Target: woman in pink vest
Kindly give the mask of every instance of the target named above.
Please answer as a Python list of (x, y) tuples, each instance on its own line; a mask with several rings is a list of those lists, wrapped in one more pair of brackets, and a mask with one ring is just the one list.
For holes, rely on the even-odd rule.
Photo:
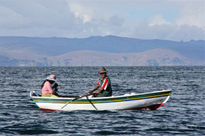
[(47, 97), (57, 97), (58, 96), (57, 92), (58, 88), (57, 89), (58, 85), (56, 82), (56, 76), (54, 75), (49, 75), (51, 76), (47, 77), (45, 81), (43, 82), (41, 86), (42, 90), (42, 96)]

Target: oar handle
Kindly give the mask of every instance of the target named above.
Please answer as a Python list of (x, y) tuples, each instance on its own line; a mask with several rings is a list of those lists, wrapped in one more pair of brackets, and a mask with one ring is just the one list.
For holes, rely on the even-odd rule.
[(83, 97), (85, 97), (90, 95), (92, 94), (86, 94), (82, 96), (80, 96), (78, 97), (73, 99), (72, 101), (71, 99), (71, 102), (79, 99)]
[(62, 109), (70, 103), (84, 97), (91, 95), (92, 94), (86, 94), (82, 96), (80, 96), (69, 101), (62, 107), (60, 108)]

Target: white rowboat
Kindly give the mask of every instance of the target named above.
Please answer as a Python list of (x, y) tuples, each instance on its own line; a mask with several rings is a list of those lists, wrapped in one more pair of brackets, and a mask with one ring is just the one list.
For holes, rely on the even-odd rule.
[(29, 93), (31, 98), (36, 104), (40, 109), (50, 111), (63, 111), (84, 110), (137, 110), (146, 109), (155, 110), (160, 107), (165, 103), (166, 103), (169, 98), (171, 94), (171, 90), (163, 90), (161, 91), (156, 91), (152, 92), (135, 94), (129, 95), (116, 96), (106, 97), (96, 97), (88, 96), (77, 99), (75, 101), (71, 101), (75, 98), (69, 97), (42, 97), (37, 95), (33, 92)]

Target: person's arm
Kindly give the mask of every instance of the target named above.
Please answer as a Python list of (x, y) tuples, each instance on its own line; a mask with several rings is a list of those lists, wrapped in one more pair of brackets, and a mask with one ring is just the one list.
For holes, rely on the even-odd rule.
[(99, 88), (99, 85), (97, 85), (94, 89), (89, 91), (88, 93), (91, 94)]
[(91, 94), (95, 91), (100, 87), (100, 79), (99, 79), (95, 88), (94, 89), (89, 91), (88, 94)]
[(101, 87), (98, 91), (94, 92), (97, 94), (101, 93), (104, 89)]

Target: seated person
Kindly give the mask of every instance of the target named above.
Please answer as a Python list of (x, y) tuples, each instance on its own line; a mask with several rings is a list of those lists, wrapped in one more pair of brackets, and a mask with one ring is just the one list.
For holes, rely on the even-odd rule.
[(112, 96), (112, 93), (111, 82), (108, 76), (107, 75), (107, 71), (103, 66), (100, 70), (100, 74), (101, 76), (98, 81), (97, 85), (94, 89), (89, 91), (88, 93), (91, 94), (93, 94), (94, 97), (105, 97)]
[(57, 97), (58, 95), (57, 90), (58, 92), (58, 84), (56, 82), (56, 76), (54, 75), (49, 75), (51, 76), (47, 77), (45, 81), (43, 82), (41, 86), (42, 90), (42, 96), (45, 97)]

